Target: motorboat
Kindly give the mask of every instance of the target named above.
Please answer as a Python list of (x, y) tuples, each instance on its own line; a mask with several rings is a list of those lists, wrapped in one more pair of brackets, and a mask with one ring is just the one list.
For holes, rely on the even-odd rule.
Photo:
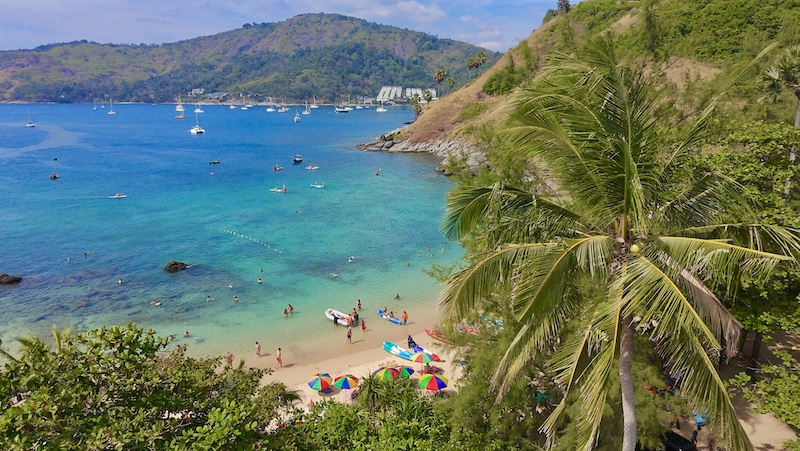
[(292, 161), (294, 164), (298, 164), (302, 162), (303, 160), (302, 156), (300, 154), (296, 154), (292, 159)]
[(205, 130), (198, 124), (194, 125), (189, 131), (191, 134), (204, 134), (205, 132)]
[(275, 172), (283, 170), (283, 167), (279, 165), (276, 165), (271, 169)]
[(325, 188), (325, 184), (324, 182), (320, 184), (315, 182), (316, 183), (309, 185), (313, 188), (320, 189)]
[(347, 319), (350, 316), (339, 311), (330, 308), (325, 310), (325, 315), (329, 320), (333, 322), (334, 318), (336, 318), (336, 322), (340, 325), (345, 326), (349, 326)]
[(293, 119), (294, 122), (297, 123), (301, 121), (301, 117), (299, 113), (296, 113), (296, 114)]
[(334, 108), (334, 112), (339, 113), (348, 113), (351, 109), (347, 107), (341, 107), (335, 106)]
[(319, 166), (313, 165), (314, 164), (306, 166), (305, 170), (318, 170), (319, 168)]
[(270, 192), (283, 193), (287, 193), (288, 191), (284, 184), (284, 186), (281, 188), (276, 188), (278, 187), (272, 188), (271, 187)]
[(111, 199), (120, 199), (127, 198), (127, 195), (126, 195), (122, 193), (116, 193), (116, 194), (109, 196), (107, 196)]
[(209, 165), (213, 165), (220, 164), (220, 160), (218, 159), (213, 160), (209, 161)]
[(55, 180), (59, 178), (58, 174), (54, 172), (48, 177), (52, 180)]
[(266, 112), (272, 113), (270, 112), (275, 112), (275, 109), (272, 107), (268, 107), (267, 109), (266, 107)]

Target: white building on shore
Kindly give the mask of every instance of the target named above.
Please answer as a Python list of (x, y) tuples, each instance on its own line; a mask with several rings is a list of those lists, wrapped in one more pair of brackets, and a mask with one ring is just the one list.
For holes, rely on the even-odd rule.
[(437, 98), (437, 94), (435, 89), (412, 88), (408, 87), (404, 88), (401, 86), (383, 86), (376, 97), (376, 101), (380, 102), (405, 101), (409, 101), (416, 93), (420, 98), (424, 98), (424, 93), (426, 90), (430, 91), (433, 98)]

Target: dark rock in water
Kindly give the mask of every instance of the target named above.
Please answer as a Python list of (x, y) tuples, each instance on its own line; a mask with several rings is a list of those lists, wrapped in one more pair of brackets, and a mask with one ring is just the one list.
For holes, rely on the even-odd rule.
[(14, 276), (13, 276), (3, 273), (4, 274), (0, 274), (0, 285), (9, 285), (19, 283), (22, 279), (22, 278)]
[(173, 260), (169, 262), (168, 262), (164, 268), (165, 271), (170, 272), (177, 272), (183, 270), (184, 270), (190, 266), (185, 263)]

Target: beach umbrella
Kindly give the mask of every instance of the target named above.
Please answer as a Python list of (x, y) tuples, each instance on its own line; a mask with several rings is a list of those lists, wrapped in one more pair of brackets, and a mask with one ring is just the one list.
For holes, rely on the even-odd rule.
[(317, 391), (322, 391), (328, 389), (332, 385), (332, 380), (331, 376), (327, 373), (317, 373), (308, 383), (309, 387)]
[(440, 390), (447, 387), (448, 380), (444, 377), (436, 374), (425, 374), (419, 379), (418, 385), (422, 388), (429, 390)]
[(394, 368), (398, 371), (400, 378), (410, 378), (411, 375), (415, 372), (412, 368), (405, 366), (401, 366)]
[(414, 354), (411, 356), (411, 361), (425, 364), (434, 361), (434, 359), (430, 354), (423, 352), (419, 352)]
[(372, 374), (378, 379), (385, 380), (394, 379), (399, 376), (399, 372), (395, 368), (381, 367)]
[(340, 376), (335, 379), (333, 385), (341, 389), (350, 389), (356, 387), (358, 384), (358, 378), (350, 374), (345, 374), (347, 375)]

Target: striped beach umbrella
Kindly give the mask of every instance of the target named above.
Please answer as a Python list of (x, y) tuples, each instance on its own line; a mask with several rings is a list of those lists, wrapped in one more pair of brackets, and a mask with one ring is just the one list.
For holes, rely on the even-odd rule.
[(409, 377), (416, 372), (412, 368), (405, 366), (401, 366), (394, 368), (398, 371), (400, 378), (411, 378)]
[(347, 375), (340, 376), (335, 379), (333, 385), (341, 389), (350, 389), (358, 386), (358, 378), (350, 374), (345, 374)]
[(447, 387), (448, 380), (444, 377), (436, 374), (425, 374), (419, 379), (418, 385), (422, 388), (429, 390), (440, 390)]
[(325, 390), (329, 388), (333, 382), (331, 376), (327, 373), (317, 373), (308, 383), (309, 387), (317, 391), (321, 391)]
[(399, 372), (395, 368), (381, 367), (372, 374), (378, 379), (384, 380), (395, 379), (399, 376)]
[(434, 359), (430, 354), (423, 352), (417, 352), (411, 356), (411, 361), (425, 364), (434, 361)]

